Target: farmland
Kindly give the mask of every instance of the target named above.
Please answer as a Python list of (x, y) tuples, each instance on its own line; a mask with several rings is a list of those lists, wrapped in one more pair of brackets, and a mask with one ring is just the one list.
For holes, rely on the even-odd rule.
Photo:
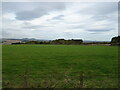
[(20, 88), (24, 87), (25, 83), (29, 88), (33, 87), (34, 88), (44, 88), (48, 87), (53, 88), (79, 88), (79, 86), (80, 80), (79, 80), (81, 71), (84, 75), (83, 81), (84, 79), (83, 86), (85, 88), (112, 88), (117, 87), (117, 72), (118, 48), (117, 46), (92, 46), (72, 45), (3, 45), (2, 48), (3, 49), (2, 56), (3, 61), (2, 62), (3, 72), (2, 70), (3, 76), (3, 87)]

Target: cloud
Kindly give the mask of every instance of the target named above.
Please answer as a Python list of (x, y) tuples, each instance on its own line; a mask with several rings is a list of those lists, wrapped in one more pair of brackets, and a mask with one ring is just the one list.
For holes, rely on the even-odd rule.
[(34, 2), (34, 5), (37, 5), (38, 7), (35, 8), (30, 10), (26, 10), (18, 12), (16, 12), (16, 19), (21, 20), (30, 20), (41, 17), (45, 15), (51, 13), (49, 12), (54, 12), (64, 10), (65, 8), (64, 3), (41, 3), (38, 5), (38, 3), (35, 4)]
[(80, 24), (81, 25), (70, 25), (69, 28), (72, 29), (79, 29), (84, 28), (84, 26)]
[[(29, 36), (25, 33), (23, 33), (23, 30), (21, 30), (17, 28), (18, 29), (14, 28), (3, 28), (2, 35), (3, 37), (10, 38), (10, 37), (13, 38), (23, 37), (27, 37)], [(19, 34), (18, 32), (19, 30)]]
[(87, 30), (85, 31), (94, 32), (107, 32), (113, 30), (111, 29), (93, 29), (91, 30)]
[(37, 3), (29, 2), (17, 2), (19, 3), (11, 2), (12, 3), (7, 2), (3, 4), (2, 8), (3, 12), (3, 16), (2, 14), (3, 22), (3, 37), (16, 38), (32, 38), (47, 39), (66, 38), (64, 39), (76, 38), (80, 38), (90, 40), (88, 39), (95, 40), (101, 40), (105, 41), (106, 40), (110, 40), (114, 35), (115, 37), (118, 33), (118, 22), (117, 3), (112, 2), (104, 3), (81, 3), (76, 2), (78, 3), (71, 2), (73, 3), (67, 2), (63, 3), (57, 2), (41, 2)]
[(28, 26), (24, 26), (21, 28), (28, 29), (37, 29), (49, 27), (53, 27), (52, 26), (48, 26), (38, 25), (32, 25)]
[(89, 3), (89, 6), (85, 8), (84, 9), (79, 11), (80, 14), (86, 14), (99, 15), (104, 15), (113, 13), (117, 11), (118, 9), (118, 4), (115, 2), (110, 3), (112, 2), (99, 2), (97, 3)]
[(45, 13), (47, 12), (41, 11), (40, 13), (32, 11), (24, 11), (16, 13), (16, 19), (21, 20), (32, 20), (32, 19), (40, 17), (48, 13)]
[(63, 20), (64, 15), (58, 15), (60, 16), (53, 17), (52, 20)]

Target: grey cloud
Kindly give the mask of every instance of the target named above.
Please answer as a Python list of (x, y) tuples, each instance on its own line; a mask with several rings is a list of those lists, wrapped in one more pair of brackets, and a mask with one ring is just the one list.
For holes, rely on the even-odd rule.
[(97, 16), (93, 16), (92, 18), (98, 21), (101, 20), (109, 19), (109, 17), (104, 15), (95, 15)]
[(94, 15), (92, 18), (93, 20), (98, 21), (106, 20), (110, 22), (117, 23), (118, 21), (118, 20), (117, 16), (114, 16), (118, 14), (117, 10), (116, 12), (106, 15), (105, 14), (101, 15)]
[(29, 29), (35, 29), (43, 27), (46, 27), (44, 26), (39, 25), (35, 26), (25, 26), (22, 28)]
[[(117, 33), (117, 30), (115, 29), (117, 22), (113, 22), (112, 20), (116, 21), (117, 17), (117, 3), (88, 3), (88, 7), (87, 5), (83, 8), (77, 8), (78, 9), (74, 11), (71, 7), (75, 7), (76, 8), (76, 5), (80, 5), (79, 6), (83, 3), (77, 3), (72, 5), (72, 2), (70, 5), (66, 5), (69, 3), (52, 3), (54, 2), (49, 3), (45, 3), (39, 2), (41, 3), (25, 2), (12, 3), (4, 3), (2, 6), (3, 14), (4, 16), (7, 12), (8, 13), (16, 14), (16, 19), (14, 23), (14, 20), (4, 20), (4, 28), (7, 28), (7, 29), (3, 30), (3, 35), (4, 37), (17, 38), (27, 37), (28, 38), (30, 37), (48, 39), (54, 39), (63, 37), (68, 38), (81, 38), (95, 40), (107, 40)], [(48, 25), (53, 25), (53, 22), (46, 22), (49, 24), (43, 23), (40, 25), (34, 25), (35, 23), (32, 24), (32, 23), (27, 22), (27, 20), (33, 20), (33, 19), (41, 17), (50, 13), (55, 12), (54, 11), (59, 12), (56, 14), (61, 14), (57, 16), (50, 20), (58, 20), (58, 22), (56, 21), (55, 28), (48, 28), (51, 26), (45, 26)], [(65, 11), (65, 17), (69, 16), (69, 12), (67, 15), (67, 10), (75, 13), (73, 14), (81, 15), (83, 18), (91, 16), (90, 19), (81, 21), (75, 22), (65, 21), (67, 20), (66, 18), (63, 22), (62, 20), (64, 16), (63, 17), (62, 14), (61, 10), (66, 10), (62, 13), (64, 14)], [(99, 21), (103, 20), (107, 21), (106, 24), (103, 21), (103, 24), (101, 22), (100, 25), (103, 25), (104, 23), (104, 25), (102, 29), (95, 27), (94, 24), (93, 25), (94, 27), (92, 28), (92, 23), (97, 23)], [(70, 32), (74, 29), (77, 30), (82, 29), (83, 31), (83, 32)], [(60, 21), (61, 19), (62, 23), (65, 23), (64, 26), (61, 25), (63, 24), (59, 24)], [(19, 20), (22, 20), (22, 23), (19, 24)], [(35, 30), (29, 30), (31, 29), (37, 29)], [(107, 24), (108, 21), (109, 22), (109, 21), (111, 22)], [(57, 26), (59, 27), (61, 28), (57, 28)], [(10, 27), (12, 28), (8, 28), (6, 27)], [(87, 31), (84, 32), (84, 30), (85, 30)], [(80, 12), (76, 12), (76, 11), (78, 11)], [(62, 28), (62, 27), (64, 27), (66, 28)], [(68, 32), (66, 31), (67, 29), (68, 31)], [(101, 34), (99, 35), (96, 34)], [(74, 17), (73, 20), (74, 21)], [(18, 25), (17, 23), (18, 21)], [(109, 36), (108, 34), (109, 32)]]
[(71, 32), (63, 32), (63, 34), (67, 37), (69, 37), (73, 35)]
[(22, 12), (18, 12), (17, 11), (16, 16), (17, 14), (16, 19), (21, 20), (32, 20), (32, 19), (40, 17), (48, 13), (44, 12), (46, 11), (42, 11), (39, 13), (35, 11), (20, 11)]
[(49, 26), (37, 25), (31, 25), (29, 26), (25, 26), (21, 28), (28, 29), (37, 29), (47, 27), (52, 27), (54, 26)]
[(16, 15), (16, 19), (21, 20), (32, 20), (32, 19), (40, 17), (44, 15), (49, 14), (49, 12), (53, 11), (57, 11), (64, 10), (65, 8), (65, 3), (59, 2), (60, 3), (56, 2), (33, 2), (35, 3), (31, 2), (4, 2), (3, 4), (2, 2), (2, 7), (3, 13), (15, 13)]
[(2, 37), (13, 37), (11, 36), (15, 35), (16, 31), (18, 34), (19, 31), (15, 29), (11, 28), (3, 28), (2, 31)]
[(85, 31), (94, 32), (107, 32), (113, 30), (111, 29), (89, 29), (91, 30), (87, 30)]
[(82, 25), (72, 25), (68, 27), (71, 29), (80, 29), (85, 27)]
[(99, 34), (101, 33), (95, 32), (88, 32), (91, 34)]
[(4, 31), (3, 29), (2, 33), (2, 37), (6, 37), (11, 35), (8, 31)]
[[(26, 10), (34, 10), (36, 8), (49, 8), (47, 9), (51, 8), (51, 6), (59, 7), (56, 9), (61, 9), (65, 8), (64, 5), (64, 3), (60, 3), (54, 2), (56, 3), (52, 2), (2, 2), (2, 8), (4, 12), (14, 12)], [(63, 6), (62, 7), (62, 5), (63, 5)]]
[(54, 26), (42, 25), (34, 25), (28, 22), (24, 22), (22, 28), (25, 29), (38, 29), (46, 27), (52, 27)]
[(25, 11), (16, 12), (16, 17), (17, 15), (16, 19), (21, 20), (32, 20), (32, 19), (40, 17), (44, 15), (49, 14), (49, 12), (54, 11), (58, 11), (66, 9), (65, 8), (65, 7), (64, 3), (49, 3), (45, 2), (47, 3), (39, 3), (38, 7), (34, 9), (28, 11), (27, 9), (26, 11), (24, 10)]
[(2, 9), (3, 13), (5, 13), (8, 12), (6, 13), (13, 12), (19, 10), (18, 7), (19, 6), (15, 3), (7, 2), (3, 2), (2, 5)]
[(118, 5), (117, 7), (118, 3), (116, 2), (103, 2), (105, 3), (100, 2), (98, 3), (94, 3), (96, 4), (90, 3), (93, 4), (92, 6), (88, 7), (83, 10), (79, 11), (80, 14), (87, 14), (100, 15), (104, 15), (112, 13), (117, 11)]
[(16, 28), (18, 29), (12, 28), (3, 28), (2, 35), (3, 38), (24, 38), (28, 37), (30, 32), (27, 32), (26, 34), (25, 30), (21, 29)]
[(54, 20), (63, 20), (64, 15), (60, 15), (58, 16), (51, 18)]

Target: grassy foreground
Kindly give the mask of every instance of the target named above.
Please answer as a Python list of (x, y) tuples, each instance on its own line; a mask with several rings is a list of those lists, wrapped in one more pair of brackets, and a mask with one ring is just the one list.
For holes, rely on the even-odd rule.
[(117, 69), (118, 51), (118, 47), (108, 46), (89, 46), (69, 45), (3, 45), (2, 48), (3, 50), (2, 54), (3, 62), (2, 67), (3, 65), (3, 87), (20, 88), (26, 87), (43, 88), (49, 87), (52, 88), (79, 88), (80, 86), (80, 75), (82, 71), (84, 76), (83, 81), (83, 87), (86, 88), (112, 88), (117, 87)]

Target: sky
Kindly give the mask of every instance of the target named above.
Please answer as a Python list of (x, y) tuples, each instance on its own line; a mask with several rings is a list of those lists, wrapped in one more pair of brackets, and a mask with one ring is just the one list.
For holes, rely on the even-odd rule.
[(59, 38), (70, 39), (79, 39), (95, 41), (110, 41), (112, 37), (117, 36), (118, 36), (118, 3), (116, 2), (33, 2), (3, 2), (2, 5), (2, 37), (5, 38), (32, 38), (48, 40), (61, 39)]

